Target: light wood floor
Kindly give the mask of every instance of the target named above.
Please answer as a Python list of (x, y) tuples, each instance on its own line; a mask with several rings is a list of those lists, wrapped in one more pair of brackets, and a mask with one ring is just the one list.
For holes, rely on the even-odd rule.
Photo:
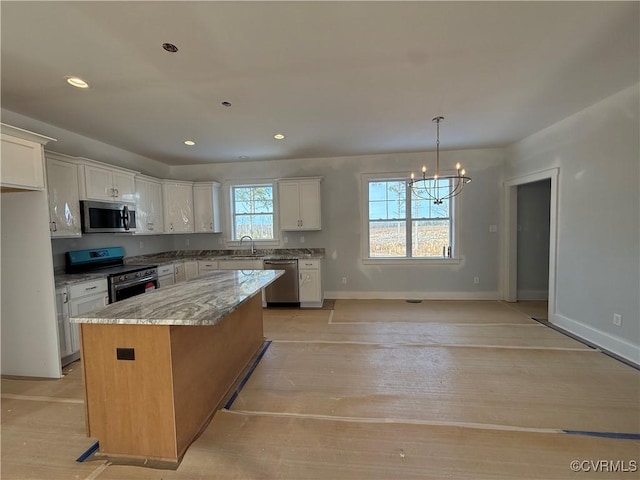
[(500, 479), (637, 478), (637, 472), (572, 473), (569, 462), (605, 460), (640, 463), (640, 440), (566, 434), (564, 430), (640, 434), (640, 372), (530, 319), (522, 310), (501, 302), (459, 302), (337, 301), (334, 310), (265, 309), (265, 335), (273, 343), (229, 410), (220, 410), (200, 438), (192, 445), (176, 471), (110, 464), (96, 458), (80, 464), (74, 460), (96, 440), (85, 437), (80, 364), (72, 364), (61, 381), (2, 379), (2, 479), (305, 479), (399, 479), (408, 478)]

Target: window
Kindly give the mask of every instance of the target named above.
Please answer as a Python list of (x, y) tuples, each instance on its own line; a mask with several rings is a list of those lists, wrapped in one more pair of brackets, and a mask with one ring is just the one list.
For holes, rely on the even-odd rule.
[(429, 200), (419, 198), (409, 188), (405, 179), (367, 179), (368, 233), (368, 258), (439, 258), (452, 256), (452, 211), (453, 201), (449, 199), (438, 205)]
[(245, 235), (249, 235), (255, 240), (274, 240), (274, 211), (273, 188), (272, 184), (236, 185), (231, 187), (232, 220), (233, 240), (239, 240)]

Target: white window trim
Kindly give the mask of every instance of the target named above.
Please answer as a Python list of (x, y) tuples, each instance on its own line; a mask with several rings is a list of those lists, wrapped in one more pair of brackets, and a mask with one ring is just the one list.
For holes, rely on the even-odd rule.
[(367, 173), (361, 174), (361, 263), (367, 265), (415, 265), (417, 266), (430, 264), (433, 265), (451, 265), (460, 264), (462, 260), (461, 245), (459, 231), (461, 204), (461, 198), (458, 196), (452, 199), (453, 209), (453, 218), (451, 224), (452, 231), (451, 236), (453, 256), (451, 258), (443, 257), (416, 258), (396, 257), (369, 257), (369, 200), (368, 196), (369, 190), (369, 182), (375, 180), (409, 180), (406, 172), (399, 173), (395, 172), (390, 172), (386, 173)]
[[(270, 179), (254, 179), (232, 180), (223, 183), (223, 188), (226, 194), (224, 197), (226, 203), (223, 207), (224, 214), (222, 219), (228, 227), (229, 237), (225, 239), (225, 243), (226, 247), (240, 247), (241, 242), (232, 238), (234, 231), (234, 223), (232, 208), (232, 197), (233, 187), (251, 185), (271, 185), (273, 190), (273, 219), (274, 239), (267, 240), (255, 239), (254, 244), (255, 248), (262, 248), (279, 247), (281, 243), (279, 224), (279, 213), (277, 183), (276, 179), (268, 178)], [(246, 242), (241, 247), (248, 246)]]

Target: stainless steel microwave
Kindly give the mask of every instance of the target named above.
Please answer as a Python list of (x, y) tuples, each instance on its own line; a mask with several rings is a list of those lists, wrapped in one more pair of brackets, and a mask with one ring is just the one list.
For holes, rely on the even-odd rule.
[(80, 201), (81, 217), (81, 227), (83, 233), (113, 233), (134, 232), (136, 228), (136, 213), (134, 204), (116, 203), (92, 201)]

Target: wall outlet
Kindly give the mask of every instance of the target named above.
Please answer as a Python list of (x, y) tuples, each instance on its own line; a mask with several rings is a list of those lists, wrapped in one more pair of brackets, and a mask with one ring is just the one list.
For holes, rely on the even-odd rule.
[(187, 238), (186, 240), (185, 238), (185, 245), (188, 246), (189, 246), (190, 242), (191, 241)]
[(475, 276), (474, 279), (474, 284), (479, 284), (480, 282), (480, 280), (478, 276)]
[(223, 238), (219, 238), (218, 240), (218, 244), (221, 245), (225, 244), (224, 243), (224, 239)]
[(283, 241), (286, 245), (288, 242), (288, 237), (286, 236), (283, 237)]
[(139, 247), (141, 250), (144, 246), (144, 242), (141, 240), (139, 243)]
[(300, 236), (300, 243), (305, 243), (305, 238), (304, 236)]
[(342, 277), (342, 284), (347, 284), (347, 277)]
[(493, 224), (490, 224), (489, 227), (489, 232), (492, 233), (496, 233), (497, 231), (497, 225)]
[(622, 324), (622, 316), (619, 314), (614, 314), (613, 317), (613, 324), (620, 327)]

